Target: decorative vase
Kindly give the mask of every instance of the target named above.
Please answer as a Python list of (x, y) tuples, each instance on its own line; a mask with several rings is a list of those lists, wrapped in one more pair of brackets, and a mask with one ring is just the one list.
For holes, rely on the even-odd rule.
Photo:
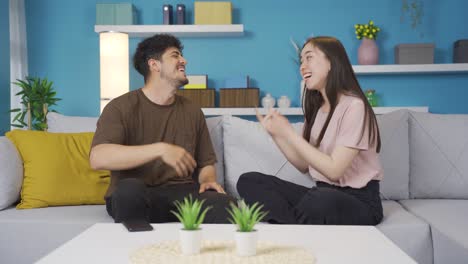
[(290, 99), (286, 96), (281, 96), (278, 100), (278, 107), (281, 108), (289, 108), (290, 106)]
[(270, 93), (267, 93), (265, 97), (262, 98), (261, 102), (263, 107), (266, 108), (272, 108), (274, 107), (276, 102), (275, 98), (272, 97)]
[(242, 257), (252, 256), (256, 254), (256, 251), (258, 235), (256, 230), (251, 231), (253, 232), (241, 232), (237, 231), (235, 234), (235, 238), (237, 253), (238, 256), (244, 256)]
[(200, 253), (201, 241), (201, 229), (195, 230), (187, 230), (181, 229), (179, 232), (180, 242), (182, 254), (187, 255), (191, 255), (198, 254)]
[(361, 65), (373, 65), (378, 64), (379, 56), (379, 50), (377, 45), (374, 39), (371, 39), (363, 38), (361, 44), (358, 49), (358, 63)]
[(369, 103), (372, 107), (376, 107), (378, 105), (377, 101), (377, 97), (375, 93), (375, 90), (371, 89), (365, 91), (365, 95)]

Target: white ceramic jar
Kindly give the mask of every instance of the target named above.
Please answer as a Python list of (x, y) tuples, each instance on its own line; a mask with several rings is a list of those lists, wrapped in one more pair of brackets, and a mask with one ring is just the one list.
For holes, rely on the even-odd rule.
[(265, 97), (262, 98), (261, 103), (264, 108), (273, 108), (275, 105), (276, 101), (274, 97), (272, 97), (270, 93), (267, 93)]
[(278, 100), (278, 107), (281, 108), (289, 108), (291, 103), (289, 98), (288, 97), (283, 95), (284, 96), (281, 96)]

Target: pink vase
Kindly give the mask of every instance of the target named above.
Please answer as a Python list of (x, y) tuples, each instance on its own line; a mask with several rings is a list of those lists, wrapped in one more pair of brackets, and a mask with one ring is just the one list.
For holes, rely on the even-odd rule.
[(378, 47), (375, 41), (376, 40), (364, 38), (363, 39), (358, 49), (358, 64), (363, 65), (373, 65), (378, 64), (379, 56), (379, 52)]

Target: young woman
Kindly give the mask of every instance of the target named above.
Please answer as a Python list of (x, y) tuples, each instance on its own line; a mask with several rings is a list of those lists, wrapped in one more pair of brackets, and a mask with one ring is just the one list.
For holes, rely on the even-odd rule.
[(303, 107), (305, 119), (302, 137), (297, 135), (287, 119), (273, 109), (264, 117), (257, 115), (258, 119), (290, 162), (303, 173), (308, 172), (316, 180), (317, 186), (312, 188), (297, 185), (272, 176), (256, 172), (242, 174), (237, 184), (238, 193), (249, 203), (260, 202), (269, 213), (265, 219), (273, 223), (296, 224), (365, 225), (376, 225), (381, 221), (383, 216), (379, 190), (379, 182), (383, 176), (383, 170), (378, 157), (381, 145), (378, 126), (375, 115), (359, 85), (343, 45), (337, 39), (330, 37), (315, 37), (307, 40), (302, 49), (300, 72), (305, 82), (305, 91), (303, 101)]

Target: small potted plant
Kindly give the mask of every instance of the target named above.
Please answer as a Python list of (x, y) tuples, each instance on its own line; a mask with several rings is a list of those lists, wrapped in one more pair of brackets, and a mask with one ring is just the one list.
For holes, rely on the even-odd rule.
[(254, 226), (259, 222), (266, 216), (268, 212), (261, 211), (263, 206), (258, 203), (254, 203), (253, 205), (249, 206), (243, 201), (245, 200), (240, 200), (237, 206), (232, 203), (230, 205), (231, 209), (227, 208), (227, 210), (231, 217), (229, 221), (237, 226), (237, 230), (235, 234), (235, 239), (236, 243), (237, 253), (240, 256), (252, 256), (256, 254), (256, 247), (258, 236)]
[(365, 95), (369, 103), (372, 107), (376, 107), (377, 105), (377, 97), (374, 89), (368, 89), (366, 90), (365, 91)]
[(47, 121), (46, 116), (49, 111), (56, 112), (55, 110), (51, 110), (50, 107), (56, 105), (56, 102), (61, 100), (60, 98), (56, 98), (56, 92), (52, 86), (54, 84), (46, 79), (48, 78), (43, 79), (36, 77), (26, 77), (25, 80), (16, 79), (18, 81), (13, 83), (22, 89), (16, 95), (21, 97), (21, 103), (23, 107), (9, 110), (12, 113), (16, 113), (11, 125), (15, 127), (46, 131), (47, 131)]
[(367, 24), (355, 24), (354, 27), (357, 40), (362, 40), (361, 44), (358, 49), (358, 63), (362, 65), (371, 65), (378, 64), (379, 54), (378, 45), (374, 42), (379, 32), (380, 32), (380, 28), (376, 26), (371, 19)]
[(424, 15), (424, 5), (423, 0), (402, 0), (402, 4), (401, 9), (402, 11), (401, 22), (404, 22), (404, 18), (406, 15), (410, 18), (411, 22), (411, 28), (416, 29), (418, 25), (420, 25), (422, 21), (422, 19)]
[(206, 207), (202, 212), (202, 206), (205, 200), (200, 201), (192, 198), (191, 193), (189, 196), (184, 198), (183, 202), (177, 201), (174, 202), (178, 212), (171, 211), (178, 219), (183, 225), (183, 229), (179, 231), (182, 253), (185, 255), (191, 255), (200, 253), (201, 239), (201, 230), (199, 227), (203, 221), (207, 212), (212, 207)]

